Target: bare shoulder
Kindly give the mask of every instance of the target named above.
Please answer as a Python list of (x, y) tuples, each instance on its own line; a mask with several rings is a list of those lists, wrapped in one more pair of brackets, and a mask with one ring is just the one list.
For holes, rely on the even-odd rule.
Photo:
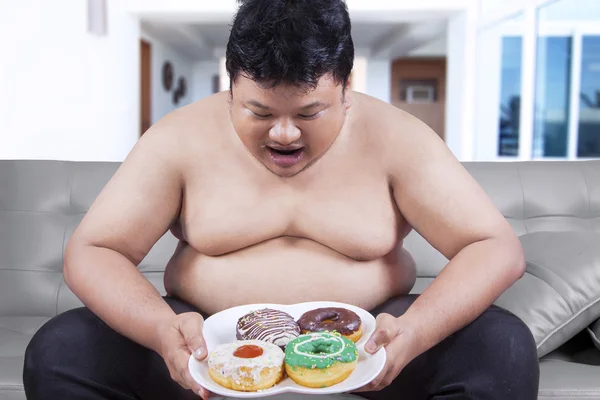
[(418, 161), (419, 154), (414, 151), (419, 148), (432, 150), (432, 147), (439, 151), (450, 154), (449, 150), (439, 136), (421, 120), (397, 107), (381, 100), (361, 93), (353, 93), (353, 107), (356, 111), (355, 123), (361, 133), (365, 130), (367, 134), (361, 135), (369, 141), (378, 158), (382, 160), (387, 172), (398, 167), (398, 162), (403, 160), (410, 164)]
[(383, 163), (385, 168), (391, 179), (395, 179), (401, 177), (403, 171), (408, 171), (424, 163), (431, 165), (432, 160), (439, 165), (459, 167), (459, 163), (445, 143), (428, 125), (414, 116), (388, 103), (367, 95), (357, 93), (353, 95), (353, 107), (358, 108), (358, 125), (369, 132), (365, 135), (376, 150)]
[(213, 100), (207, 99), (181, 108), (164, 117), (147, 130), (137, 142), (93, 203), (75, 232), (70, 243), (83, 243), (112, 249), (119, 252), (135, 263), (139, 262), (156, 242), (172, 225), (178, 218), (186, 182), (187, 166), (199, 157), (191, 157), (197, 149), (202, 149), (203, 137), (212, 137), (206, 133), (210, 127), (211, 109)]
[(218, 136), (214, 133), (219, 130), (219, 125), (223, 125), (223, 120), (226, 116), (227, 98), (225, 92), (220, 92), (175, 110), (165, 116), (158, 121), (143, 135), (142, 139), (149, 137), (145, 145), (176, 157), (183, 164), (193, 154), (198, 155), (198, 151), (210, 146)]
[(476, 241), (498, 236), (511, 236), (512, 230), (506, 221), (483, 190), (445, 143), (429, 126), (417, 118), (389, 104), (367, 97), (360, 96), (358, 101), (361, 108), (361, 114), (365, 112), (365, 121), (376, 140), (377, 147), (397, 206), (410, 225), (445, 256), (451, 258), (467, 245)]

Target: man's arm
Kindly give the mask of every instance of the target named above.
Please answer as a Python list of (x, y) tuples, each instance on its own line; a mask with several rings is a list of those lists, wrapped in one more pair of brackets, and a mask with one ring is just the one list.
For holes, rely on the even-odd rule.
[(401, 318), (403, 326), (410, 326), (417, 339), (417, 345), (412, 356), (417, 356), (475, 319), (524, 273), (525, 264), (520, 242), (510, 226), (483, 190), (453, 155), (442, 140), (422, 122), (404, 113), (400, 113), (402, 132), (397, 132), (389, 139), (392, 143), (387, 159), (389, 163), (390, 181), (394, 198), (400, 211), (412, 227), (435, 248), (448, 258), (449, 262), (437, 277)]
[(69, 241), (65, 253), (64, 274), (66, 283), (81, 301), (116, 331), (153, 350), (158, 350), (156, 328), (158, 322), (174, 317), (174, 313), (151, 283), (138, 271), (137, 266), (156, 242), (167, 230), (178, 215), (183, 187), (183, 178), (176, 160), (178, 155), (176, 133), (169, 134), (167, 125), (163, 122), (146, 132), (138, 142), (92, 205)]

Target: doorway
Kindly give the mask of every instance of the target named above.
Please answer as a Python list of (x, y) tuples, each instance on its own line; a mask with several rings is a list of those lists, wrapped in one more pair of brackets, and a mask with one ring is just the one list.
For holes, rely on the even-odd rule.
[(141, 79), (140, 84), (140, 137), (149, 129), (152, 124), (151, 105), (151, 44), (144, 40), (140, 40), (140, 75)]
[(402, 58), (392, 62), (392, 76), (391, 101), (394, 106), (400, 108), (423, 121), (444, 140), (445, 134), (446, 75), (446, 58)]

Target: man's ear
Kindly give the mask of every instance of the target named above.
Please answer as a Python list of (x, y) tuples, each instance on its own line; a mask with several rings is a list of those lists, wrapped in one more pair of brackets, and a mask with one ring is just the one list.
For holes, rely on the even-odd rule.
[(348, 109), (351, 107), (352, 103), (352, 96), (351, 89), (349, 85), (347, 85), (344, 90), (343, 101), (344, 99), (344, 106), (347, 110)]

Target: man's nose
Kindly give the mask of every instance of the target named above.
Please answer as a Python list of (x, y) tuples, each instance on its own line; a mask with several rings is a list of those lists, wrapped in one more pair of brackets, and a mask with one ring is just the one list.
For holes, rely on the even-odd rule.
[(301, 136), (301, 132), (290, 119), (286, 119), (278, 121), (270, 130), (269, 135), (270, 139), (274, 141), (283, 145), (288, 145), (298, 140)]

